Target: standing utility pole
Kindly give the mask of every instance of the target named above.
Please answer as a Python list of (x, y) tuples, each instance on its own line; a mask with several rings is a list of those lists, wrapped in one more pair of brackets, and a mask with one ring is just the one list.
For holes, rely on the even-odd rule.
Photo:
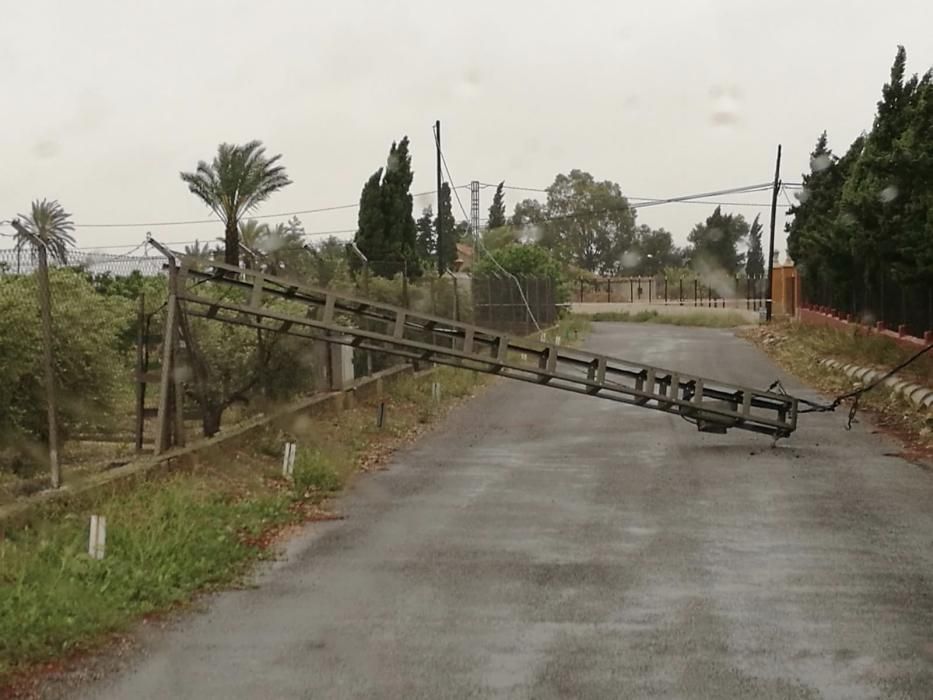
[(474, 260), (478, 249), (478, 241), (480, 234), (480, 183), (474, 180), (470, 182), (471, 196), (471, 226), (473, 238)]
[(777, 202), (780, 185), (781, 144), (777, 148), (777, 154), (770, 215), (770, 238), (768, 268), (768, 277), (766, 293), (766, 320), (770, 322), (772, 320), (773, 308), (773, 296), (772, 292), (773, 284), (774, 250), (774, 246), (776, 219), (776, 212)]
[(436, 243), (438, 254), (438, 275), (442, 276), (444, 272), (443, 252), (443, 217), (441, 216), (442, 164), (441, 139), (441, 129), (440, 122), (438, 119), (435, 124), (436, 157), (437, 163), (437, 200), (436, 235), (437, 239)]
[(58, 457), (57, 410), (55, 391), (54, 368), (52, 345), (53, 341), (47, 248), (44, 240), (29, 233), (15, 218), (11, 223), (19, 234), (33, 242), (37, 250), (38, 264), (37, 276), (43, 341), (43, 354), (48, 416), (48, 431), (51, 488), (59, 488), (61, 481), (60, 467)]

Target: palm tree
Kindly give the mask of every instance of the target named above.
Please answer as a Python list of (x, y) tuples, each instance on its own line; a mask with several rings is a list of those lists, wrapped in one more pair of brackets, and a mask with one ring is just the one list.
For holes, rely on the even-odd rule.
[(239, 224), (242, 217), (268, 198), (271, 194), (291, 184), (284, 167), (278, 164), (280, 154), (267, 159), (262, 142), (255, 140), (243, 145), (221, 143), (211, 164), (199, 160), (195, 173), (180, 172), (181, 180), (188, 184), (189, 190), (204, 202), (225, 224), (225, 262), (230, 265), (239, 266)]
[(282, 274), (286, 272), (297, 272), (296, 265), (299, 260), (306, 258), (308, 252), (304, 249), (302, 236), (290, 225), (279, 223), (268, 229), (266, 236), (260, 245), (260, 250), (266, 255), (268, 266), (268, 271), (273, 274)]
[(69, 215), (56, 200), (49, 201), (44, 199), (32, 202), (30, 215), (19, 214), (19, 220), (14, 220), (13, 225), (16, 230), (16, 247), (18, 251), (28, 247), (35, 252), (41, 245), (52, 259), (63, 264), (67, 264), (67, 248), (76, 244), (72, 234), (74, 226)]
[(251, 218), (245, 221), (241, 221), (238, 226), (239, 246), (242, 252), (248, 255), (244, 265), (249, 269), (262, 269), (262, 254), (264, 247), (263, 243), (269, 232), (268, 225)]
[[(210, 259), (216, 251), (211, 249), (209, 243), (202, 244), (196, 239), (193, 245), (186, 245), (184, 249), (185, 255), (197, 258)], [(218, 248), (216, 252), (220, 252)]]

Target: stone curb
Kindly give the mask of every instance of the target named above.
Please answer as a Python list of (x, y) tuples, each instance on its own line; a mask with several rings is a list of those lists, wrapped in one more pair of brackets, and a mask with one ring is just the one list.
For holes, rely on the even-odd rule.
[[(933, 409), (933, 389), (905, 381), (894, 375), (882, 383), (894, 393), (904, 398), (919, 408)], [(879, 371), (850, 364), (844, 364), (834, 359), (824, 359), (819, 361), (819, 364), (841, 372), (853, 379), (866, 384), (873, 382), (883, 374)]]

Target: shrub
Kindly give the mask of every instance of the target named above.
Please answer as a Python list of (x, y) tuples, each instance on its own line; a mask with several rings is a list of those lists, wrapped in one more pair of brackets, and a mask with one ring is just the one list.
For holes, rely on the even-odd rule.
[[(68, 270), (54, 270), (49, 273), (52, 302), (53, 354), (59, 408), (58, 419), (63, 438), (78, 425), (104, 425), (111, 414), (121, 381), (129, 381), (129, 373), (120, 350), (119, 336), (133, 318), (133, 303), (126, 299), (100, 296), (82, 275)], [(43, 350), (36, 280), (34, 275), (0, 278), (0, 434), (12, 444), (22, 438), (47, 439), (47, 421), (43, 366)]]

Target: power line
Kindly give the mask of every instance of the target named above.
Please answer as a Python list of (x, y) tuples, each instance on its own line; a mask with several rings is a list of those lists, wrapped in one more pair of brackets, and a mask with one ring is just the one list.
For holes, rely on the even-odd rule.
[[(521, 299), (535, 328), (540, 332), (541, 328), (528, 302), (524, 291), (521, 284), (515, 275), (506, 270), (486, 248), (482, 242), (482, 236), (477, 236), (475, 240), (477, 244), (498, 269), (512, 279), (518, 290)], [(449, 182), (453, 181), (443, 152), (440, 147), (439, 139), (437, 144), (442, 163)], [(459, 195), (454, 188), (454, 190), (457, 200), (465, 219), (469, 220), (470, 218), (460, 200)], [(438, 212), (438, 218), (442, 214)]]
[(760, 191), (766, 188), (770, 189), (773, 185), (753, 185), (739, 188), (733, 188), (707, 193), (692, 194), (664, 199), (660, 199), (644, 202), (629, 203), (597, 209), (573, 212), (566, 214), (544, 217), (539, 223), (572, 219), (632, 209), (637, 209), (671, 203), (679, 203), (701, 197), (744, 192)]
[[(637, 206), (671, 203), (686, 204), (696, 204), (707, 205), (711, 204), (725, 206), (770, 207), (770, 203), (748, 202), (720, 201), (697, 198), (705, 195), (699, 195), (690, 199), (672, 198), (644, 197), (632, 195), (624, 195), (627, 200), (638, 203), (645, 202)], [(503, 189), (540, 193), (547, 193), (549, 189), (518, 186), (503, 185)], [(761, 187), (741, 188), (729, 193), (747, 193), (770, 190), (771, 185), (766, 185)], [(479, 183), (484, 187), (498, 187), (490, 183)]]
[[(83, 246), (70, 249), (76, 252), (119, 250), (125, 248), (140, 248), (144, 244), (127, 243), (129, 244), (118, 244), (94, 246)], [(312, 237), (344, 234), (349, 233), (355, 233), (356, 229), (341, 229), (322, 231), (305, 232), (299, 235), (305, 237)], [(189, 245), (197, 243), (210, 243), (211, 239), (197, 239), (178, 241), (164, 241), (164, 245)], [(126, 256), (130, 254), (121, 252), (115, 255)]]
[[(188, 220), (175, 220), (155, 222), (98, 223), (83, 224), (79, 223), (74, 224), (75, 228), (120, 228), (153, 227), (212, 224), (221, 223), (220, 219), (216, 218)], [(315, 214), (359, 208), (359, 202), (355, 203), (267, 214), (258, 214), (245, 218), (254, 219), (260, 219), (281, 218), (299, 215)], [(435, 190), (411, 194), (412, 198), (436, 194)], [(468, 184), (458, 186), (451, 186), (453, 190), (468, 188)]]

